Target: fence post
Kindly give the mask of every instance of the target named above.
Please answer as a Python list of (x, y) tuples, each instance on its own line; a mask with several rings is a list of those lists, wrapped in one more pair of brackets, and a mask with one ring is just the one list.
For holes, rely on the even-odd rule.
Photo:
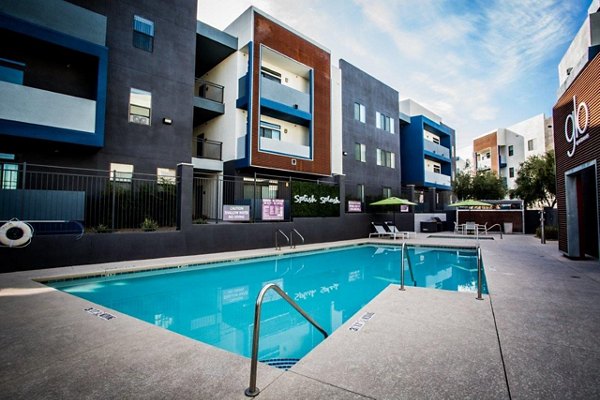
[(253, 194), (252, 213), (252, 222), (255, 222), (256, 218), (257, 209), (256, 200), (256, 193), (257, 175), (255, 171), (254, 173), (254, 183)]
[(219, 202), (220, 204), (219, 197), (219, 192), (220, 184), (219, 177), (218, 174), (215, 180), (216, 182), (216, 188), (215, 193), (216, 191), (215, 204), (215, 223), (218, 224), (219, 218)]
[(111, 195), (111, 230), (115, 230), (115, 221), (116, 215), (115, 217), (116, 209), (116, 183), (117, 171), (115, 170), (113, 171), (112, 172), (112, 182), (110, 186), (112, 192)]
[(193, 188), (193, 165), (188, 163), (181, 163), (177, 165), (177, 213), (176, 215), (177, 229), (183, 231), (187, 230), (192, 226)]

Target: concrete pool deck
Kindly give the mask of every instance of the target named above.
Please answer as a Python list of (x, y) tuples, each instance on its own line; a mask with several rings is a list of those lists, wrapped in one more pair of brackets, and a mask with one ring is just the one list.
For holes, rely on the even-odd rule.
[[(480, 240), (490, 295), (478, 302), (473, 294), (409, 287), (403, 292), (392, 284), (286, 373), (260, 364), (258, 374), (259, 399), (313, 399), (490, 398), (495, 399), (600, 398), (600, 263), (596, 261), (572, 261), (561, 256), (554, 241), (544, 245), (531, 236), (507, 235), (502, 239)], [(244, 399), (243, 391), (248, 385), (250, 364), (249, 360), (47, 287), (31, 279), (181, 264), (272, 254), (273, 248), (241, 252), (39, 270), (0, 274), (0, 399), (153, 399)], [(452, 246), (475, 246), (472, 239), (429, 238), (421, 234), (406, 243)], [(83, 311), (90, 306), (111, 312), (118, 318), (107, 321)], [(348, 329), (366, 312), (375, 313), (357, 332)], [(348, 241), (342, 244), (391, 241), (384, 239)], [(325, 247), (321, 244), (301, 246), (298, 251)]]

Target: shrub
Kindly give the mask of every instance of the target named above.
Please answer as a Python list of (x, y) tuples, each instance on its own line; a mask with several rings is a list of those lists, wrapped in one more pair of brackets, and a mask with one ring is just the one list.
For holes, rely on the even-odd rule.
[(159, 227), (158, 223), (154, 220), (150, 218), (145, 218), (141, 225), (142, 230), (147, 232), (152, 231), (156, 231)]
[(200, 218), (195, 219), (191, 222), (194, 224), (206, 224), (208, 223), (206, 218), (202, 217)]
[(93, 232), (98, 233), (111, 233), (112, 231), (109, 227), (103, 224), (100, 224), (93, 228)]
[[(558, 240), (558, 227), (556, 226), (550, 225), (546, 225), (544, 230), (545, 232), (545, 239), (548, 240)], [(536, 228), (536, 237), (541, 238), (541, 227)]]

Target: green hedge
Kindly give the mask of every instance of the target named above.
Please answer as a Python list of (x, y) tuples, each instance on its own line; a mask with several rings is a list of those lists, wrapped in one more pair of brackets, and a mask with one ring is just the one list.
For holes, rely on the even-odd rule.
[[(548, 225), (544, 227), (545, 239), (548, 240), (558, 240), (558, 226)], [(536, 237), (541, 238), (541, 227), (536, 228)]]
[[(292, 207), (292, 217), (339, 217), (340, 213), (339, 194), (339, 187), (325, 184), (319, 184), (311, 182), (304, 182), (292, 181), (292, 197), (291, 201)], [(326, 201), (327, 198), (331, 201)]]

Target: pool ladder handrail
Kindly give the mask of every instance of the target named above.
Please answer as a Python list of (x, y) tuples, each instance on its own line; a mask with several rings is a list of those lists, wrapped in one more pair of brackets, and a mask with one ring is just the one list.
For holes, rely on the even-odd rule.
[(500, 227), (499, 228), (500, 238), (503, 239), (503, 235), (502, 226), (498, 223), (495, 224), (486, 229), (486, 234), (493, 228), (496, 226)]
[(302, 241), (302, 244), (305, 244), (305, 239), (295, 228), (290, 231), (290, 248), (296, 248), (293, 241), (293, 236), (294, 232), (297, 236), (299, 236)]
[(402, 242), (401, 253), (401, 286), (399, 290), (404, 291), (405, 291), (404, 282), (404, 274), (405, 266), (404, 268), (405, 257), (408, 262), (409, 267), (409, 271), (411, 275), (411, 279), (413, 280), (414, 286), (417, 286), (415, 281), (411, 263), (410, 259), (408, 255), (406, 242)]
[(290, 238), (280, 229), (279, 229), (275, 231), (275, 250), (281, 250), (281, 246), (278, 245), (278, 233), (284, 236), (287, 241), (288, 244), (290, 244)]
[(256, 385), (257, 376), (258, 354), (260, 327), (260, 318), (263, 299), (266, 293), (271, 289), (275, 291), (285, 300), (309, 322), (326, 338), (328, 337), (327, 332), (311, 317), (275, 283), (269, 283), (262, 288), (257, 297), (255, 308), (253, 334), (251, 363), (249, 387), (244, 392), (247, 397), (255, 397), (260, 393), (260, 389)]
[(479, 244), (478, 243), (476, 251), (477, 255), (477, 272), (478, 276), (477, 287), (477, 300), (484, 300), (482, 296), (482, 257), (481, 248)]

